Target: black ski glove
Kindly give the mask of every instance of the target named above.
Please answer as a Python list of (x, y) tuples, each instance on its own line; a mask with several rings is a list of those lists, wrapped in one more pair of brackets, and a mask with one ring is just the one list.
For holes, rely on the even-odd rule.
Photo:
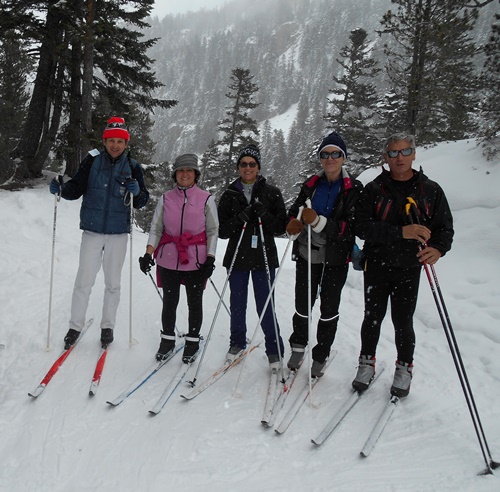
[(206, 261), (202, 264), (200, 265), (199, 270), (202, 276), (206, 279), (210, 278), (215, 268), (215, 258), (211, 256), (207, 256), (207, 257)]
[(144, 257), (139, 257), (139, 262), (141, 271), (145, 274), (149, 273), (151, 271), (151, 267), (154, 266), (155, 263), (150, 253), (145, 253)]
[(263, 217), (267, 211), (264, 205), (260, 202), (255, 202), (253, 205), (253, 209), (255, 213), (258, 217)]
[(249, 223), (253, 220), (254, 212), (253, 205), (248, 205), (245, 209), (238, 213), (238, 218), (243, 222), (245, 222)]

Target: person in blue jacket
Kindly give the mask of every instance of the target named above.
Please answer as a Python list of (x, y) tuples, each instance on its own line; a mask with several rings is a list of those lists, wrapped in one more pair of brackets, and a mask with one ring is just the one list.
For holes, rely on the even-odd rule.
[(66, 349), (76, 342), (84, 325), (90, 296), (97, 274), (102, 266), (104, 275), (105, 287), (101, 323), (101, 342), (104, 348), (114, 340), (113, 334), (120, 297), (121, 281), (121, 274), (125, 259), (129, 234), (131, 229), (130, 218), (130, 200), (134, 200), (132, 206), (137, 209), (145, 206), (149, 198), (149, 193), (145, 185), (141, 165), (126, 153), (130, 136), (123, 118), (113, 117), (108, 120), (102, 139), (105, 148), (100, 152), (96, 150), (90, 151), (82, 162), (73, 178), (64, 183), (61, 175), (50, 182), (50, 192), (68, 200), (75, 200), (83, 196), (80, 214), (80, 227), (83, 231), (80, 252), (79, 266), (72, 295), (71, 314), (68, 331), (64, 339)]

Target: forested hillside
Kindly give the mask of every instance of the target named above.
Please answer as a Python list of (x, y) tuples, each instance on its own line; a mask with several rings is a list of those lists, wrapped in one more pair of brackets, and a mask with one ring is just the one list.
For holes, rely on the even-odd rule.
[[(161, 20), (153, 19), (149, 35), (160, 38), (150, 52), (155, 61), (156, 76), (165, 84), (164, 93), (178, 100), (177, 107), (164, 111), (159, 109), (154, 116), (153, 139), (157, 142), (156, 155), (157, 161), (171, 160), (179, 153), (187, 151), (205, 152), (211, 141), (218, 138), (217, 126), (229, 102), (225, 96), (232, 68), (241, 67), (250, 70), (259, 89), (254, 99), (260, 104), (251, 115), (261, 123), (261, 139), (267, 172), (279, 179), (290, 169), (303, 169), (316, 141), (335, 123), (324, 118), (331, 110), (332, 91), (340, 86), (333, 79), (341, 78), (346, 69), (339, 62), (341, 49), (350, 44), (351, 33), (358, 28), (366, 30), (366, 56), (378, 63), (379, 73), (367, 81), (375, 85), (378, 98), (383, 98), (395, 91), (394, 82), (388, 77), (384, 44), (395, 46), (394, 39), (376, 32), (381, 30), (381, 20), (388, 10), (395, 12), (397, 6), (389, 0), (366, 0), (354, 3), (347, 0), (265, 0), (253, 2), (235, 0), (219, 10), (167, 17)], [(488, 37), (498, 4), (494, 2), (480, 9), (473, 30), (467, 34), (479, 47)], [(481, 67), (485, 57), (477, 55), (462, 61), (471, 78)], [(272, 118), (287, 111), (290, 115), (288, 128), (273, 128)], [(386, 123), (371, 136), (373, 142), (390, 130)], [(374, 148), (365, 160), (376, 164), (378, 148)], [(461, 129), (455, 137), (466, 138), (468, 129)], [(441, 137), (436, 132), (436, 141), (450, 138)], [(435, 124), (443, 127), (443, 123), (436, 119)], [(347, 140), (350, 151), (354, 142)]]

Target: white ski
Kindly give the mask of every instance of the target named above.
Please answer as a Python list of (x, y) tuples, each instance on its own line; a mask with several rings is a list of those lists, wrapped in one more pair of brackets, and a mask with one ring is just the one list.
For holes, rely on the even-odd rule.
[(316, 438), (310, 440), (311, 442), (319, 446), (327, 439), (340, 424), (360, 399), (372, 386), (384, 370), (384, 366), (380, 366), (377, 371), (375, 376), (368, 389), (362, 392), (353, 391), (345, 402)]
[(192, 363), (181, 363), (181, 366), (171, 380), (160, 397), (155, 404), (148, 412), (153, 415), (157, 415), (163, 408), (175, 392), (178, 387), (184, 379)]
[(268, 426), (270, 420), (273, 412), (274, 407), (276, 403), (278, 390), (279, 380), (279, 376), (280, 368), (273, 368), (271, 371), (268, 388), (263, 414), (261, 421), (262, 425)]
[(400, 400), (398, 396), (392, 396), (390, 400), (384, 410), (380, 416), (368, 438), (360, 454), (360, 455), (367, 458), (375, 446), (382, 433), (390, 419), (396, 407)]
[[(275, 432), (279, 434), (283, 434), (288, 428), (309, 396), (311, 391), (322, 378), (313, 378), (310, 386), (309, 384), (309, 380), (307, 380), (300, 390), (295, 399), (293, 403), (288, 409), (275, 429)], [(326, 365), (325, 370), (326, 370), (334, 358), (333, 352)]]

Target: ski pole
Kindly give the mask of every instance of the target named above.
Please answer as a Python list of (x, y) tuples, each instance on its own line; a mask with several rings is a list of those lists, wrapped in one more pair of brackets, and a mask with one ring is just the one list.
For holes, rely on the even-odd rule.
[[(159, 296), (163, 303), (163, 297), (157, 285), (150, 272), (148, 272), (148, 274)], [(181, 335), (175, 324), (174, 327), (177, 336), (180, 337), (184, 335)]]
[[(312, 292), (311, 287), (311, 268), (312, 270), (311, 261), (311, 232), (312, 228), (310, 224), (307, 227), (308, 238), (307, 245), (308, 259), (307, 263), (308, 271), (307, 269), (308, 293), (308, 316), (307, 320), (308, 324), (308, 342), (311, 347), (312, 341), (312, 307), (311, 296)], [(309, 386), (309, 404), (312, 408), (312, 388), (313, 390), (311, 371), (313, 361), (312, 360), (312, 350), (308, 350), (309, 368), (309, 372), (308, 376)]]
[[(274, 328), (280, 366), (281, 378), (284, 383), (284, 375), (283, 360), (281, 351), (280, 340), (280, 334), (278, 328), (276, 312), (273, 296), (271, 296), (271, 305), (273, 316)], [(259, 226), (264, 260), (269, 292), (271, 289), (271, 273), (270, 269), (266, 250), (265, 245), (265, 241), (262, 222), (260, 215), (259, 217)]]
[[(278, 268), (276, 273), (275, 278), (260, 316), (255, 328), (250, 342), (248, 345), (252, 346), (254, 340), (256, 336), (259, 326), (261, 323), (266, 310), (272, 296), (280, 273), (289, 248), (292, 242), (301, 234), (299, 233), (289, 237), (289, 239)], [(236, 394), (239, 383), (245, 366), (246, 360), (246, 356), (244, 356), (243, 361), (237, 381), (234, 390), (233, 394)], [(300, 207), (297, 219), (300, 220), (302, 213), (303, 207)], [(246, 355), (251, 352), (249, 350)]]
[[(444, 331), (464, 395), (478, 440), (483, 457), (487, 468), (479, 474), (493, 474), (492, 470), (499, 467), (500, 463), (494, 461), (491, 454), (472, 391), (467, 374), (446, 306), (434, 267), (433, 265), (428, 265), (424, 260), (423, 265)], [(413, 218), (411, 215), (411, 206), (418, 210), (416, 203), (412, 197), (407, 197), (406, 213), (411, 223), (413, 223)], [(419, 250), (422, 251), (422, 247), (419, 243)], [(424, 244), (424, 248), (427, 248), (427, 244)], [(432, 270), (432, 278), (429, 271)], [(418, 215), (416, 214), (418, 223)]]
[(161, 300), (163, 301), (163, 297), (158, 287), (158, 286), (152, 276), (150, 272), (148, 272), (148, 274)]
[(54, 195), (54, 202), (53, 225), (52, 245), (51, 256), (51, 265), (49, 293), (48, 318), (47, 335), (46, 350), (50, 350), (50, 342), (51, 320), (52, 299), (53, 295), (53, 279), (54, 263), (55, 253), (56, 233), (57, 213), (57, 209), (58, 203), (61, 199), (61, 195), (62, 177), (59, 175), (58, 180), (60, 184), (59, 193)]
[[(132, 263), (133, 253), (133, 230), (134, 216), (133, 199), (133, 195), (131, 192), (127, 192), (124, 198), (125, 205), (130, 205), (130, 253), (129, 251), (130, 258), (130, 275), (129, 282), (130, 280), (129, 293), (129, 346), (133, 346), (132, 325), (132, 314), (133, 292), (133, 284), (132, 277), (133, 267)], [(129, 203), (126, 202), (128, 197)]]
[[(275, 278), (265, 303), (258, 321), (255, 328), (250, 342), (248, 345), (252, 346), (258, 330), (259, 326), (261, 323), (274, 291), (287, 253), (290, 246), (294, 239), (294, 237), (290, 237), (286, 247), (281, 261), (276, 273)], [(235, 386), (233, 394), (236, 394), (239, 383), (245, 366), (246, 360), (246, 356), (244, 355), (238, 379)], [(247, 355), (251, 352), (249, 350), (246, 355)]]
[(214, 328), (223, 299), (237, 256), (247, 226), (247, 222), (244, 222), (240, 236), (236, 246), (234, 254), (230, 265), (216, 309), (206, 340), (205, 344), (203, 348), (197, 368), (192, 381), (188, 383), (194, 388), (197, 378), (197, 376), (200, 370), (207, 348), (209, 344), (212, 332)]
[(221, 299), (222, 299), (222, 303), (226, 310), (229, 316), (230, 316), (230, 311), (226, 304), (222, 298), (218, 290), (216, 286), (211, 278), (209, 278), (210, 282), (214, 289), (217, 294), (217, 296)]

